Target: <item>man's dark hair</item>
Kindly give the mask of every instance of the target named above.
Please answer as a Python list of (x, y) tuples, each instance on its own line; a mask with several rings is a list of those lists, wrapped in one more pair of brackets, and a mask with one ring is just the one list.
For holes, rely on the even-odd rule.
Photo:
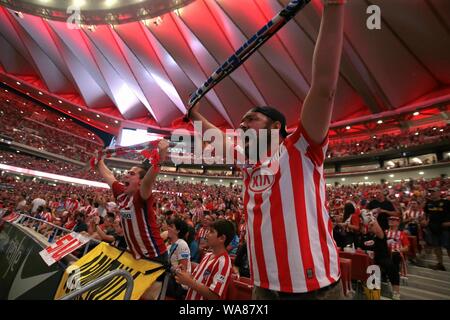
[(168, 222), (168, 225), (172, 225), (175, 226), (176, 230), (178, 230), (178, 238), (183, 239), (185, 238), (186, 234), (188, 231), (188, 227), (187, 223), (183, 220), (179, 218), (174, 218)]
[(188, 230), (187, 234), (186, 234), (184, 239), (187, 243), (189, 246), (195, 239), (195, 229), (191, 226), (188, 225)]
[(108, 219), (112, 224), (115, 220), (115, 214), (111, 212), (107, 212), (106, 217), (104, 218)]
[(278, 121), (281, 125), (280, 132), (279, 130), (280, 134), (283, 138), (286, 138), (288, 134), (286, 130), (286, 119), (283, 113), (282, 113), (275, 108), (274, 107), (266, 106), (263, 106), (259, 107), (255, 107), (250, 110), (250, 112), (257, 112), (263, 114), (269, 118), (274, 122)]
[(141, 169), (141, 171), (139, 173), (139, 178), (142, 179), (143, 179), (149, 169), (150, 169), (151, 165), (148, 160), (146, 160), (140, 164), (135, 166), (136, 167)]
[(210, 227), (217, 231), (217, 236), (219, 237), (225, 234), (226, 238), (224, 245), (226, 248), (232, 240), (236, 234), (236, 231), (233, 224), (229, 221), (224, 219), (219, 219), (214, 222)]

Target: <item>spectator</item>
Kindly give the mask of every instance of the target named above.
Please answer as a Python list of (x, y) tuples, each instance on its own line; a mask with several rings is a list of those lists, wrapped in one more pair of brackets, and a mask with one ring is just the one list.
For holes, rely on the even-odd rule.
[[(191, 267), (190, 250), (188, 245), (184, 239), (188, 231), (188, 227), (184, 220), (176, 218), (168, 223), (168, 235), (171, 245), (169, 251), (169, 260), (171, 265), (171, 269), (175, 274), (177, 270), (187, 271), (186, 272), (191, 274)], [(183, 299), (186, 293), (187, 287), (184, 288), (176, 282), (174, 277), (171, 277), (168, 284), (167, 293), (168, 296), (173, 297), (179, 300)]]
[(189, 287), (185, 300), (202, 300), (225, 299), (227, 290), (229, 284), (231, 271), (231, 261), (226, 248), (231, 241), (235, 234), (234, 227), (231, 222), (224, 220), (217, 220), (211, 226), (207, 238), (207, 242), (212, 252), (206, 254), (191, 276), (187, 271), (179, 270), (175, 277), (176, 281), (181, 284)]
[(389, 216), (400, 216), (400, 213), (396, 211), (391, 201), (387, 200), (385, 196), (389, 194), (389, 191), (385, 190), (386, 191), (377, 191), (375, 194), (375, 199), (369, 202), (367, 207), (369, 210), (373, 210), (374, 215), (377, 216), (377, 220), (379, 225), (383, 230), (387, 230), (389, 228), (388, 219)]
[(88, 227), (85, 220), (85, 215), (82, 213), (78, 211), (75, 211), (74, 214), (76, 218), (76, 223), (74, 227), (73, 226), (73, 231), (79, 233), (88, 231)]
[(364, 250), (370, 251), (374, 253), (374, 263), (379, 266), (383, 274), (386, 274), (392, 285), (394, 294), (392, 295), (393, 300), (400, 300), (400, 275), (398, 271), (395, 267), (392, 261), (389, 253), (386, 235), (375, 218), (371, 218), (368, 223), (368, 230), (364, 226), (361, 228), (362, 238), (359, 246)]
[[(114, 195), (119, 205), (125, 237), (129, 248), (136, 259), (142, 258), (151, 260), (166, 266), (169, 264), (167, 250), (161, 237), (153, 207), (152, 189), (159, 170), (154, 163), (151, 169), (146, 166), (135, 166), (128, 170), (122, 179), (122, 182), (118, 182), (113, 174), (101, 160), (98, 164), (99, 171), (105, 180), (111, 187)], [(157, 280), (152, 285), (144, 294), (142, 298), (156, 300), (160, 293), (162, 285), (161, 279)], [(165, 140), (161, 140), (158, 145), (159, 152), (161, 160), (166, 158), (169, 143)]]
[(234, 272), (239, 276), (237, 277), (245, 277), (250, 278), (250, 272), (248, 255), (247, 250), (247, 245), (245, 239), (239, 246), (237, 250), (236, 256), (233, 267)]
[(425, 211), (427, 222), (426, 235), (425, 237), (427, 245), (433, 249), (437, 259), (438, 263), (431, 268), (444, 271), (446, 270), (443, 264), (442, 247), (446, 248), (447, 252), (450, 258), (450, 241), (449, 237), (450, 223), (450, 202), (446, 199), (441, 199), (440, 195), (440, 191), (439, 187), (429, 188), (430, 198), (425, 205)]
[(31, 213), (36, 213), (37, 209), (42, 206), (44, 206), (46, 205), (46, 201), (42, 198), (44, 198), (44, 196), (43, 194), (39, 194), (39, 196), (32, 201), (32, 208)]

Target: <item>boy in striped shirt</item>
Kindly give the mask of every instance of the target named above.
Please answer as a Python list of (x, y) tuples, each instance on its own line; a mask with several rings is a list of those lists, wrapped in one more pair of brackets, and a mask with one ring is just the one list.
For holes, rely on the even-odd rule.
[(235, 233), (234, 227), (232, 223), (226, 220), (216, 220), (210, 227), (207, 237), (207, 241), (209, 246), (212, 251), (206, 254), (194, 271), (192, 275), (185, 271), (177, 269), (175, 278), (178, 283), (185, 285), (189, 288), (186, 296), (186, 300), (210, 300), (225, 299), (228, 286), (229, 285), (232, 265), (231, 260), (227, 252), (226, 248), (234, 237)]

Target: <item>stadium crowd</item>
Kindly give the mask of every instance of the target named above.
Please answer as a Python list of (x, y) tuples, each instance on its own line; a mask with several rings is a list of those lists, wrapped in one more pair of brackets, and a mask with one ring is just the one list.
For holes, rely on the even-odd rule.
[(414, 146), (435, 143), (443, 141), (449, 141), (450, 137), (450, 125), (444, 126), (431, 126), (424, 128), (410, 130), (394, 135), (390, 134), (374, 135), (369, 139), (359, 140), (350, 139), (348, 140), (331, 140), (327, 153), (327, 158), (335, 158), (356, 155), (366, 154), (391, 150), (399, 150)]
[[(328, 210), (333, 226), (333, 231), (336, 243), (343, 250), (353, 247), (372, 252), (380, 249), (366, 247), (364, 239), (372, 231), (367, 229), (367, 212), (375, 216), (381, 230), (387, 235), (385, 260), (377, 262), (384, 267), (392, 284), (398, 290), (400, 258), (394, 258), (393, 251), (405, 256), (410, 244), (404, 240), (405, 235), (417, 236), (419, 248), (433, 246), (436, 240), (430, 230), (436, 218), (430, 208), (431, 201), (443, 201), (446, 214), (441, 221), (449, 223), (450, 178), (438, 178), (431, 180), (412, 180), (394, 184), (330, 186), (326, 189)], [(154, 208), (161, 233), (169, 247), (172, 241), (185, 241), (189, 249), (189, 261), (195, 264), (199, 262), (208, 249), (207, 240), (208, 228), (215, 222), (223, 219), (233, 222), (237, 234), (226, 247), (234, 262), (234, 277), (249, 277), (248, 259), (246, 255), (245, 224), (240, 186), (232, 186), (206, 185), (202, 183), (182, 183), (175, 181), (159, 181), (155, 183)], [(71, 230), (84, 233), (95, 239), (105, 241), (124, 249), (126, 244), (120, 222), (120, 213), (118, 207), (110, 190), (75, 186), (64, 184), (49, 184), (44, 182), (28, 181), (4, 175), (0, 179), (0, 215), (6, 215), (12, 212), (25, 213)], [(52, 236), (52, 227), (30, 221), (28, 225), (48, 237)], [(182, 298), (186, 291), (176, 291), (175, 296)], [(445, 269), (441, 262), (432, 267), (441, 270)], [(399, 232), (396, 240), (392, 227)], [(100, 223), (100, 229), (94, 227)], [(442, 229), (449, 230), (448, 226)]]

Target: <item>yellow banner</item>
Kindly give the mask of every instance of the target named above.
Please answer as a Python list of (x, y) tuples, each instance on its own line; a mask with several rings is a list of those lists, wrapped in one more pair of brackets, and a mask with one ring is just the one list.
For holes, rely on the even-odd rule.
[[(137, 261), (130, 253), (121, 251), (107, 244), (102, 242), (87, 254), (66, 269), (64, 273), (56, 294), (54, 299), (59, 299), (74, 290), (116, 269), (122, 269), (128, 271), (134, 279), (134, 287), (132, 293), (131, 299), (136, 300), (140, 298), (145, 291), (158, 277), (164, 273), (163, 269), (145, 275), (146, 272), (159, 268), (161, 264), (142, 259)], [(115, 277), (98, 288), (87, 292), (81, 295), (78, 299), (89, 300), (123, 300), (126, 288), (126, 280), (122, 277)]]

